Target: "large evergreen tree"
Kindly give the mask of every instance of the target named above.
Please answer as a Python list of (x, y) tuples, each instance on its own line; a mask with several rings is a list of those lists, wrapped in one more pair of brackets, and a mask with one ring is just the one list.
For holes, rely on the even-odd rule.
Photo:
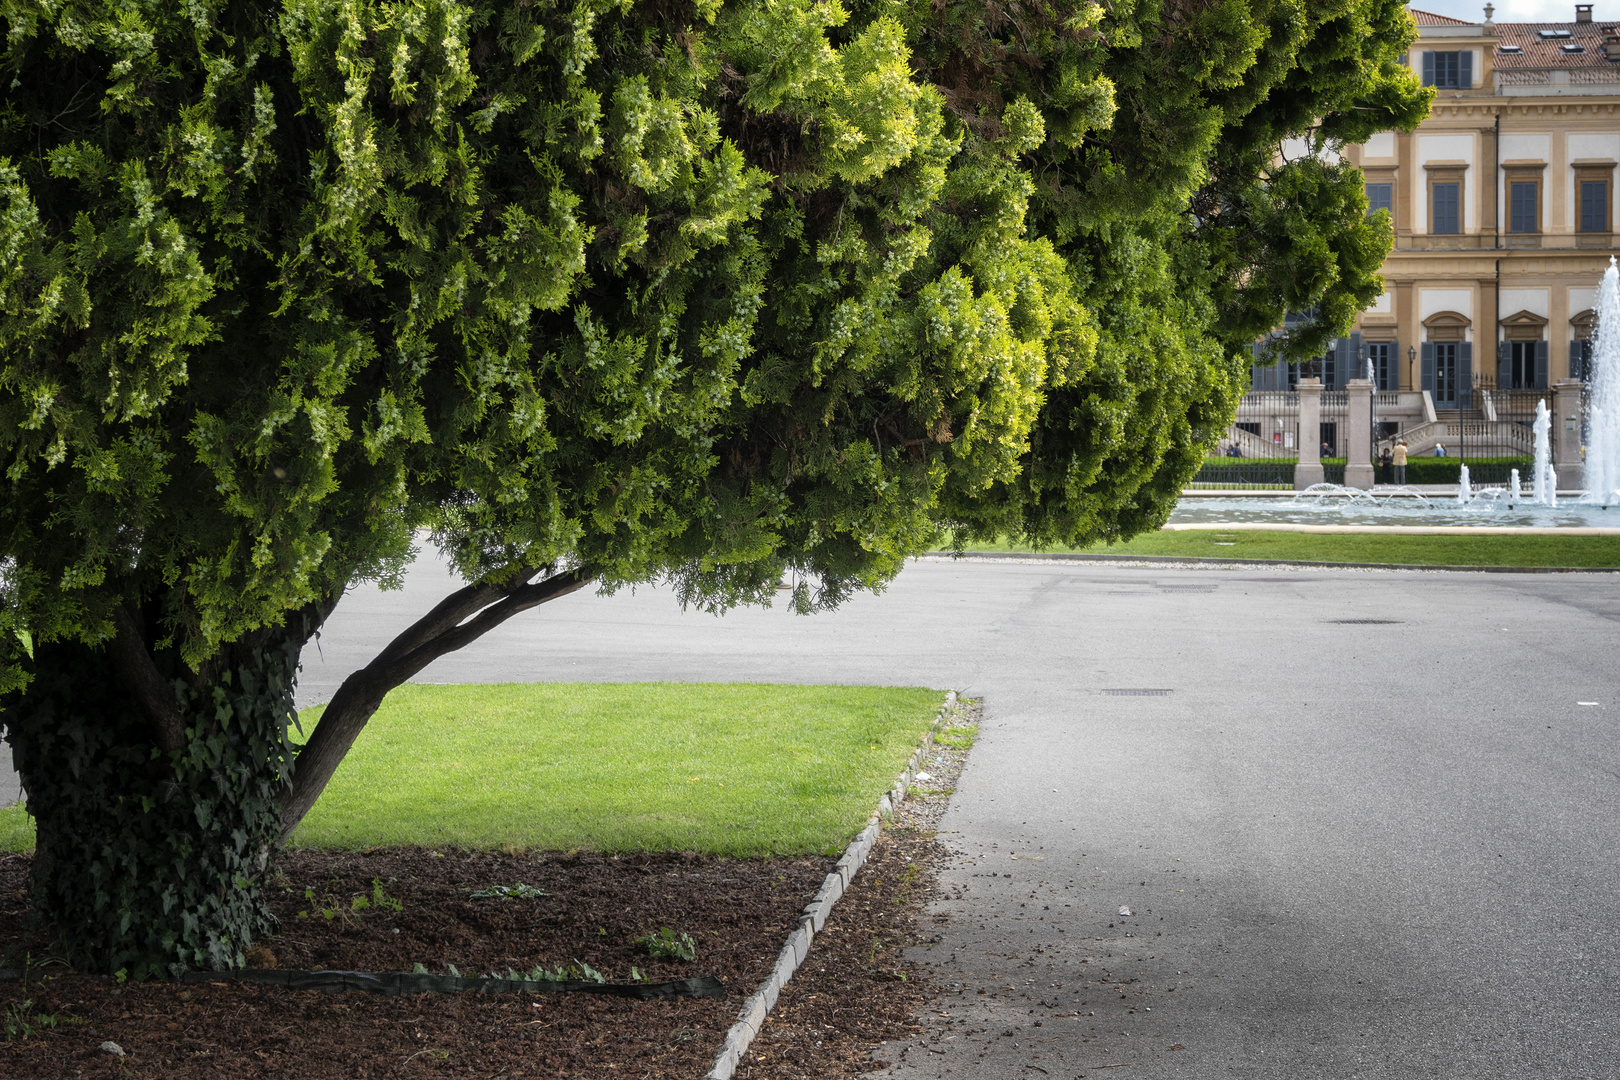
[[(1414, 35), (1403, 8), (1386, 0), (1066, 3), (556, 2), (549, 0), (289, 0), (273, 3), (0, 0), (7, 32), (0, 144), (0, 712), (38, 826), (35, 903), (93, 963), (140, 972), (233, 965), (269, 924), (257, 882), (389, 689), (513, 615), (580, 587), (671, 578), (687, 600), (715, 607), (765, 600), (790, 566), (801, 611), (880, 585), (944, 531), (1078, 543), (1154, 528), (1231, 415), (1247, 343), (1291, 309), (1317, 312), (1290, 348), (1312, 350), (1376, 294), (1388, 223), (1366, 220), (1360, 181), (1331, 151), (1378, 129), (1415, 124), (1427, 100), (1395, 58)], [(350, 584), (394, 580), (426, 537), (468, 582), (344, 683), (301, 749), (289, 740), (298, 653)], [(1306, 139), (1312, 152), (1289, 161), (1283, 140)]]

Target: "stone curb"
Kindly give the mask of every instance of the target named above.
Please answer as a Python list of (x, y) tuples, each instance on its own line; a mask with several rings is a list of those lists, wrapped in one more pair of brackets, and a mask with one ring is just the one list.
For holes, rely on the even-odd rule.
[(799, 926), (787, 939), (767, 980), (745, 1001), (735, 1024), (730, 1028), (712, 1067), (702, 1080), (729, 1080), (759, 1031), (782, 990), (807, 955), (816, 934), (822, 930), (833, 907), (867, 859), (884, 823), (892, 820), (893, 808), (904, 798), (926, 754), (958, 699), (955, 691), (949, 691), (933, 723), (890, 790), (882, 796), (866, 827), (848, 846), (840, 860), (801, 915)]

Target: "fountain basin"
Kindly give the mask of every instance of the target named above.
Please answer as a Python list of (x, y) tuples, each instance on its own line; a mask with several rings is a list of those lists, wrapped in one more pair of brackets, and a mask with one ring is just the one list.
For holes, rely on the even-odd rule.
[(1171, 515), (1169, 527), (1188, 525), (1251, 527), (1267, 525), (1349, 527), (1346, 531), (1374, 531), (1381, 527), (1427, 529), (1432, 528), (1548, 529), (1555, 530), (1620, 529), (1620, 508), (1575, 501), (1578, 492), (1559, 492), (1561, 502), (1556, 507), (1511, 500), (1507, 488), (1491, 487), (1477, 490), (1469, 503), (1458, 503), (1453, 485), (1433, 493), (1409, 488), (1387, 488), (1365, 491), (1330, 485), (1319, 485), (1301, 492), (1251, 492), (1183, 498)]

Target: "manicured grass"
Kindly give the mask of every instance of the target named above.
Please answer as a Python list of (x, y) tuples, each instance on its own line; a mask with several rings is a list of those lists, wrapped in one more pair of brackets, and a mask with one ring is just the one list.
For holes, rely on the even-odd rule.
[(23, 804), (19, 803), (0, 810), (0, 851), (30, 853), (35, 845), (33, 820), (27, 816)]
[[(476, 849), (690, 850), (733, 856), (835, 852), (857, 833), (932, 721), (943, 693), (928, 689), (744, 684), (560, 684), (406, 685), (393, 691), (357, 741), (326, 791), (291, 839), (293, 846), (354, 849), (398, 845)], [(0, 811), (0, 851), (32, 851), (33, 824), (20, 805)], [(300, 714), (306, 732), (319, 715), (318, 707)]]
[[(1075, 550), (1106, 554), (1429, 565), (1620, 568), (1620, 537), (1481, 535), (1317, 534), (1234, 529), (1229, 532), (1203, 531), (1157, 531), (1122, 543)], [(970, 545), (969, 551), (1029, 552), (1033, 549), (1020, 544)]]
[[(395, 690), (366, 728), (322, 797), (291, 839), (296, 846), (342, 848), (396, 845), (614, 851), (689, 850), (736, 856), (836, 851), (858, 831), (934, 717), (943, 695), (934, 689), (666, 683), (606, 684), (406, 685)], [(308, 710), (302, 720), (307, 731), (318, 710)]]

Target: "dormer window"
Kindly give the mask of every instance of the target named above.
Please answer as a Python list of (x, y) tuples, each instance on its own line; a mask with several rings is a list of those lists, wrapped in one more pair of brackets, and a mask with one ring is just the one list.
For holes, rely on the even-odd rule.
[(1522, 54), (1522, 48), (1517, 45), (1501, 45), (1498, 51), (1500, 55), (1515, 55)]
[(1544, 40), (1564, 39), (1568, 39), (1572, 36), (1572, 32), (1567, 29), (1543, 29), (1537, 31), (1538, 37)]
[(1577, 44), (1565, 44), (1561, 46), (1561, 51), (1567, 54), (1576, 54), (1585, 52), (1584, 46)]
[(1442, 52), (1422, 52), (1422, 85), (1441, 88), (1470, 89), (1473, 85), (1473, 50)]

